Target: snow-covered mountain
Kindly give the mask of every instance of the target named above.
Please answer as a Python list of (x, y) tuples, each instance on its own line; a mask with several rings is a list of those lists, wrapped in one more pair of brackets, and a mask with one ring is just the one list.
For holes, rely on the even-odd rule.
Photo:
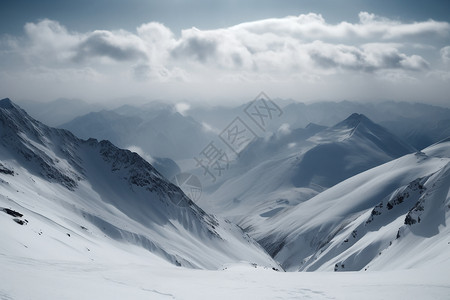
[(445, 140), (418, 152), (407, 155), (352, 177), (289, 210), (279, 214), (266, 222), (265, 231), (253, 232), (253, 236), (288, 270), (315, 270), (342, 271), (379, 270), (421, 267), (439, 264), (448, 260), (449, 241), (450, 231), (447, 225), (450, 220), (450, 140)]
[[(0, 100), (0, 299), (204, 299), (278, 299), (299, 298), (328, 299), (448, 299), (450, 266), (448, 252), (450, 245), (448, 224), (450, 212), (450, 139), (394, 160), (390, 160), (414, 149), (358, 113), (330, 128), (312, 124), (304, 128), (287, 128), (249, 145), (217, 183), (206, 187), (209, 203), (202, 203), (236, 219), (274, 256), (275, 260), (238, 227), (201, 209), (136, 153), (118, 148), (108, 141), (81, 140), (66, 130), (51, 128), (35, 120), (8, 99)], [(355, 175), (331, 187), (327, 185), (360, 170), (385, 161), (389, 162)], [(301, 173), (310, 159), (317, 167)], [(134, 107), (121, 107), (128, 116), (135, 113)], [(294, 272), (299, 271), (362, 271), (345, 273), (327, 272)], [(162, 161), (168, 172), (177, 165)], [(275, 272), (281, 268), (277, 261), (291, 273)]]
[(110, 256), (114, 260), (114, 253), (122, 253), (121, 257), (126, 256), (127, 251), (133, 252), (147, 250), (175, 264), (195, 268), (217, 269), (225, 263), (246, 261), (272, 267), (278, 266), (263, 249), (236, 226), (225, 220), (206, 213), (185, 196), (179, 188), (168, 181), (147, 162), (134, 152), (120, 149), (107, 141), (81, 140), (67, 130), (51, 128), (33, 119), (23, 110), (8, 99), (2, 99), (0, 103), (0, 229), (0, 251), (2, 255), (15, 255), (43, 259), (58, 259), (88, 261)]
[(307, 200), (328, 188), (350, 177), (396, 158), (415, 151), (415, 149), (382, 127), (374, 123), (362, 114), (353, 114), (333, 127), (327, 128), (312, 124), (303, 129), (297, 129), (286, 132), (280, 132), (269, 139), (259, 139), (244, 150), (236, 163), (218, 188), (212, 187), (206, 191), (199, 204), (207, 210), (225, 216), (245, 229), (251, 234), (254, 230), (264, 232), (266, 221), (285, 210)]
[(440, 107), (422, 103), (399, 102), (395, 101), (360, 102), (344, 101), (340, 102), (317, 102), (308, 104), (298, 103), (293, 103), (284, 108), (285, 114), (283, 118), (285, 122), (289, 123), (294, 128), (305, 126), (307, 123), (312, 122), (322, 125), (329, 126), (333, 125), (352, 113), (356, 113), (363, 114), (378, 124), (380, 124), (418, 149), (424, 148), (448, 136), (447, 127), (442, 126), (450, 121), (450, 109), (445, 107)]
[(297, 166), (297, 172), (294, 179), (296, 186), (306, 186), (314, 184), (326, 187), (330, 187), (342, 181), (343, 180), (382, 163), (415, 151), (413, 147), (404, 142), (398, 137), (394, 135), (384, 128), (374, 123), (363, 115), (354, 113), (343, 121), (330, 128), (320, 132), (308, 140), (316, 145), (306, 152), (301, 161)]

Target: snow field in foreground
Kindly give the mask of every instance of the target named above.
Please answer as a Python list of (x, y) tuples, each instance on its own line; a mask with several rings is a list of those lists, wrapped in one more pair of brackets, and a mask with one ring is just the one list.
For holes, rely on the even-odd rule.
[(255, 267), (247, 263), (229, 265), (218, 271), (195, 270), (175, 267), (156, 257), (149, 257), (148, 253), (142, 257), (150, 258), (145, 262), (135, 262), (128, 264), (119, 260), (115, 263), (80, 263), (60, 261), (45, 261), (14, 257), (0, 256), (1, 269), (0, 276), (0, 299), (119, 299), (449, 299), (450, 291), (450, 282), (447, 276), (450, 264), (431, 269), (423, 269), (377, 272), (356, 272), (336, 273), (324, 272), (304, 273), (283, 273), (260, 267)]

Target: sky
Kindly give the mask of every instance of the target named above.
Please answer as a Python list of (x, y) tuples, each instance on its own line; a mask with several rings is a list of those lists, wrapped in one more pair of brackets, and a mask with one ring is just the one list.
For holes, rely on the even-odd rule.
[(2, 0), (0, 6), (0, 98), (47, 101), (59, 98), (72, 98), (104, 102), (113, 99), (137, 99), (203, 102), (214, 103), (249, 101), (262, 91), (274, 98), (288, 98), (305, 102), (321, 100), (359, 100), (363, 101), (386, 100), (416, 101), (448, 105), (450, 92), (450, 1), (322, 0), (247, 1), (227, 0), (162, 1), (144, 0), (80, 0), (76, 1), (54, 0)]

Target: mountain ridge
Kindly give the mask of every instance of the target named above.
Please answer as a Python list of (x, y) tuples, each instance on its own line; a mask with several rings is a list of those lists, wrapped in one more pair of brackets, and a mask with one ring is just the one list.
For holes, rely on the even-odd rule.
[[(249, 145), (241, 154), (237, 161), (237, 166), (222, 178), (218, 188), (206, 191), (199, 204), (207, 210), (230, 219), (246, 230), (250, 235), (261, 241), (263, 234), (271, 235), (266, 222), (292, 209), (344, 180), (374, 167), (417, 150), (402, 141), (382, 127), (377, 125), (362, 114), (354, 114), (334, 126), (327, 128), (313, 126), (309, 129), (296, 129), (276, 134), (267, 139), (259, 138)], [(283, 242), (278, 240), (277, 248)]]
[[(2, 252), (14, 253), (16, 243), (25, 243), (44, 255), (45, 244), (40, 244), (36, 238), (26, 239), (34, 233), (61, 251), (76, 251), (84, 260), (92, 256), (93, 247), (99, 255), (102, 248), (117, 251), (124, 245), (145, 249), (162, 257), (174, 264), (194, 268), (219, 268), (222, 264), (246, 260), (272, 267), (278, 266), (258, 244), (247, 236), (236, 226), (225, 220), (207, 213), (195, 204), (176, 186), (163, 177), (152, 165), (135, 153), (118, 148), (108, 141), (80, 140), (67, 130), (51, 128), (31, 118), (26, 112), (9, 100), (0, 101), (0, 162), (15, 174), (0, 171), (0, 207), (7, 207), (24, 215), (27, 221), (20, 219), (28, 234), (1, 232), (10, 243), (1, 246)], [(67, 228), (67, 235), (61, 235), (56, 228)], [(11, 222), (0, 214), (0, 222)], [(72, 237), (67, 242), (64, 237)]]

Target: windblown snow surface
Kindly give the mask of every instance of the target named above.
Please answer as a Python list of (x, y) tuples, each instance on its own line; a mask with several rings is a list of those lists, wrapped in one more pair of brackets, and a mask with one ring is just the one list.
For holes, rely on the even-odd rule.
[[(252, 233), (273, 256), (275, 260), (258, 244), (238, 227), (223, 219), (206, 213), (135, 153), (117, 148), (107, 141), (80, 140), (67, 131), (50, 128), (34, 120), (7, 98), (0, 102), (0, 299), (262, 299), (448, 299), (450, 292), (449, 232), (446, 226), (449, 214), (450, 156), (450, 142), (443, 142), (415, 154), (408, 155), (355, 176), (296, 206), (269, 219), (263, 233), (256, 231)], [(319, 272), (285, 272), (279, 263), (289, 271), (307, 270)]]

